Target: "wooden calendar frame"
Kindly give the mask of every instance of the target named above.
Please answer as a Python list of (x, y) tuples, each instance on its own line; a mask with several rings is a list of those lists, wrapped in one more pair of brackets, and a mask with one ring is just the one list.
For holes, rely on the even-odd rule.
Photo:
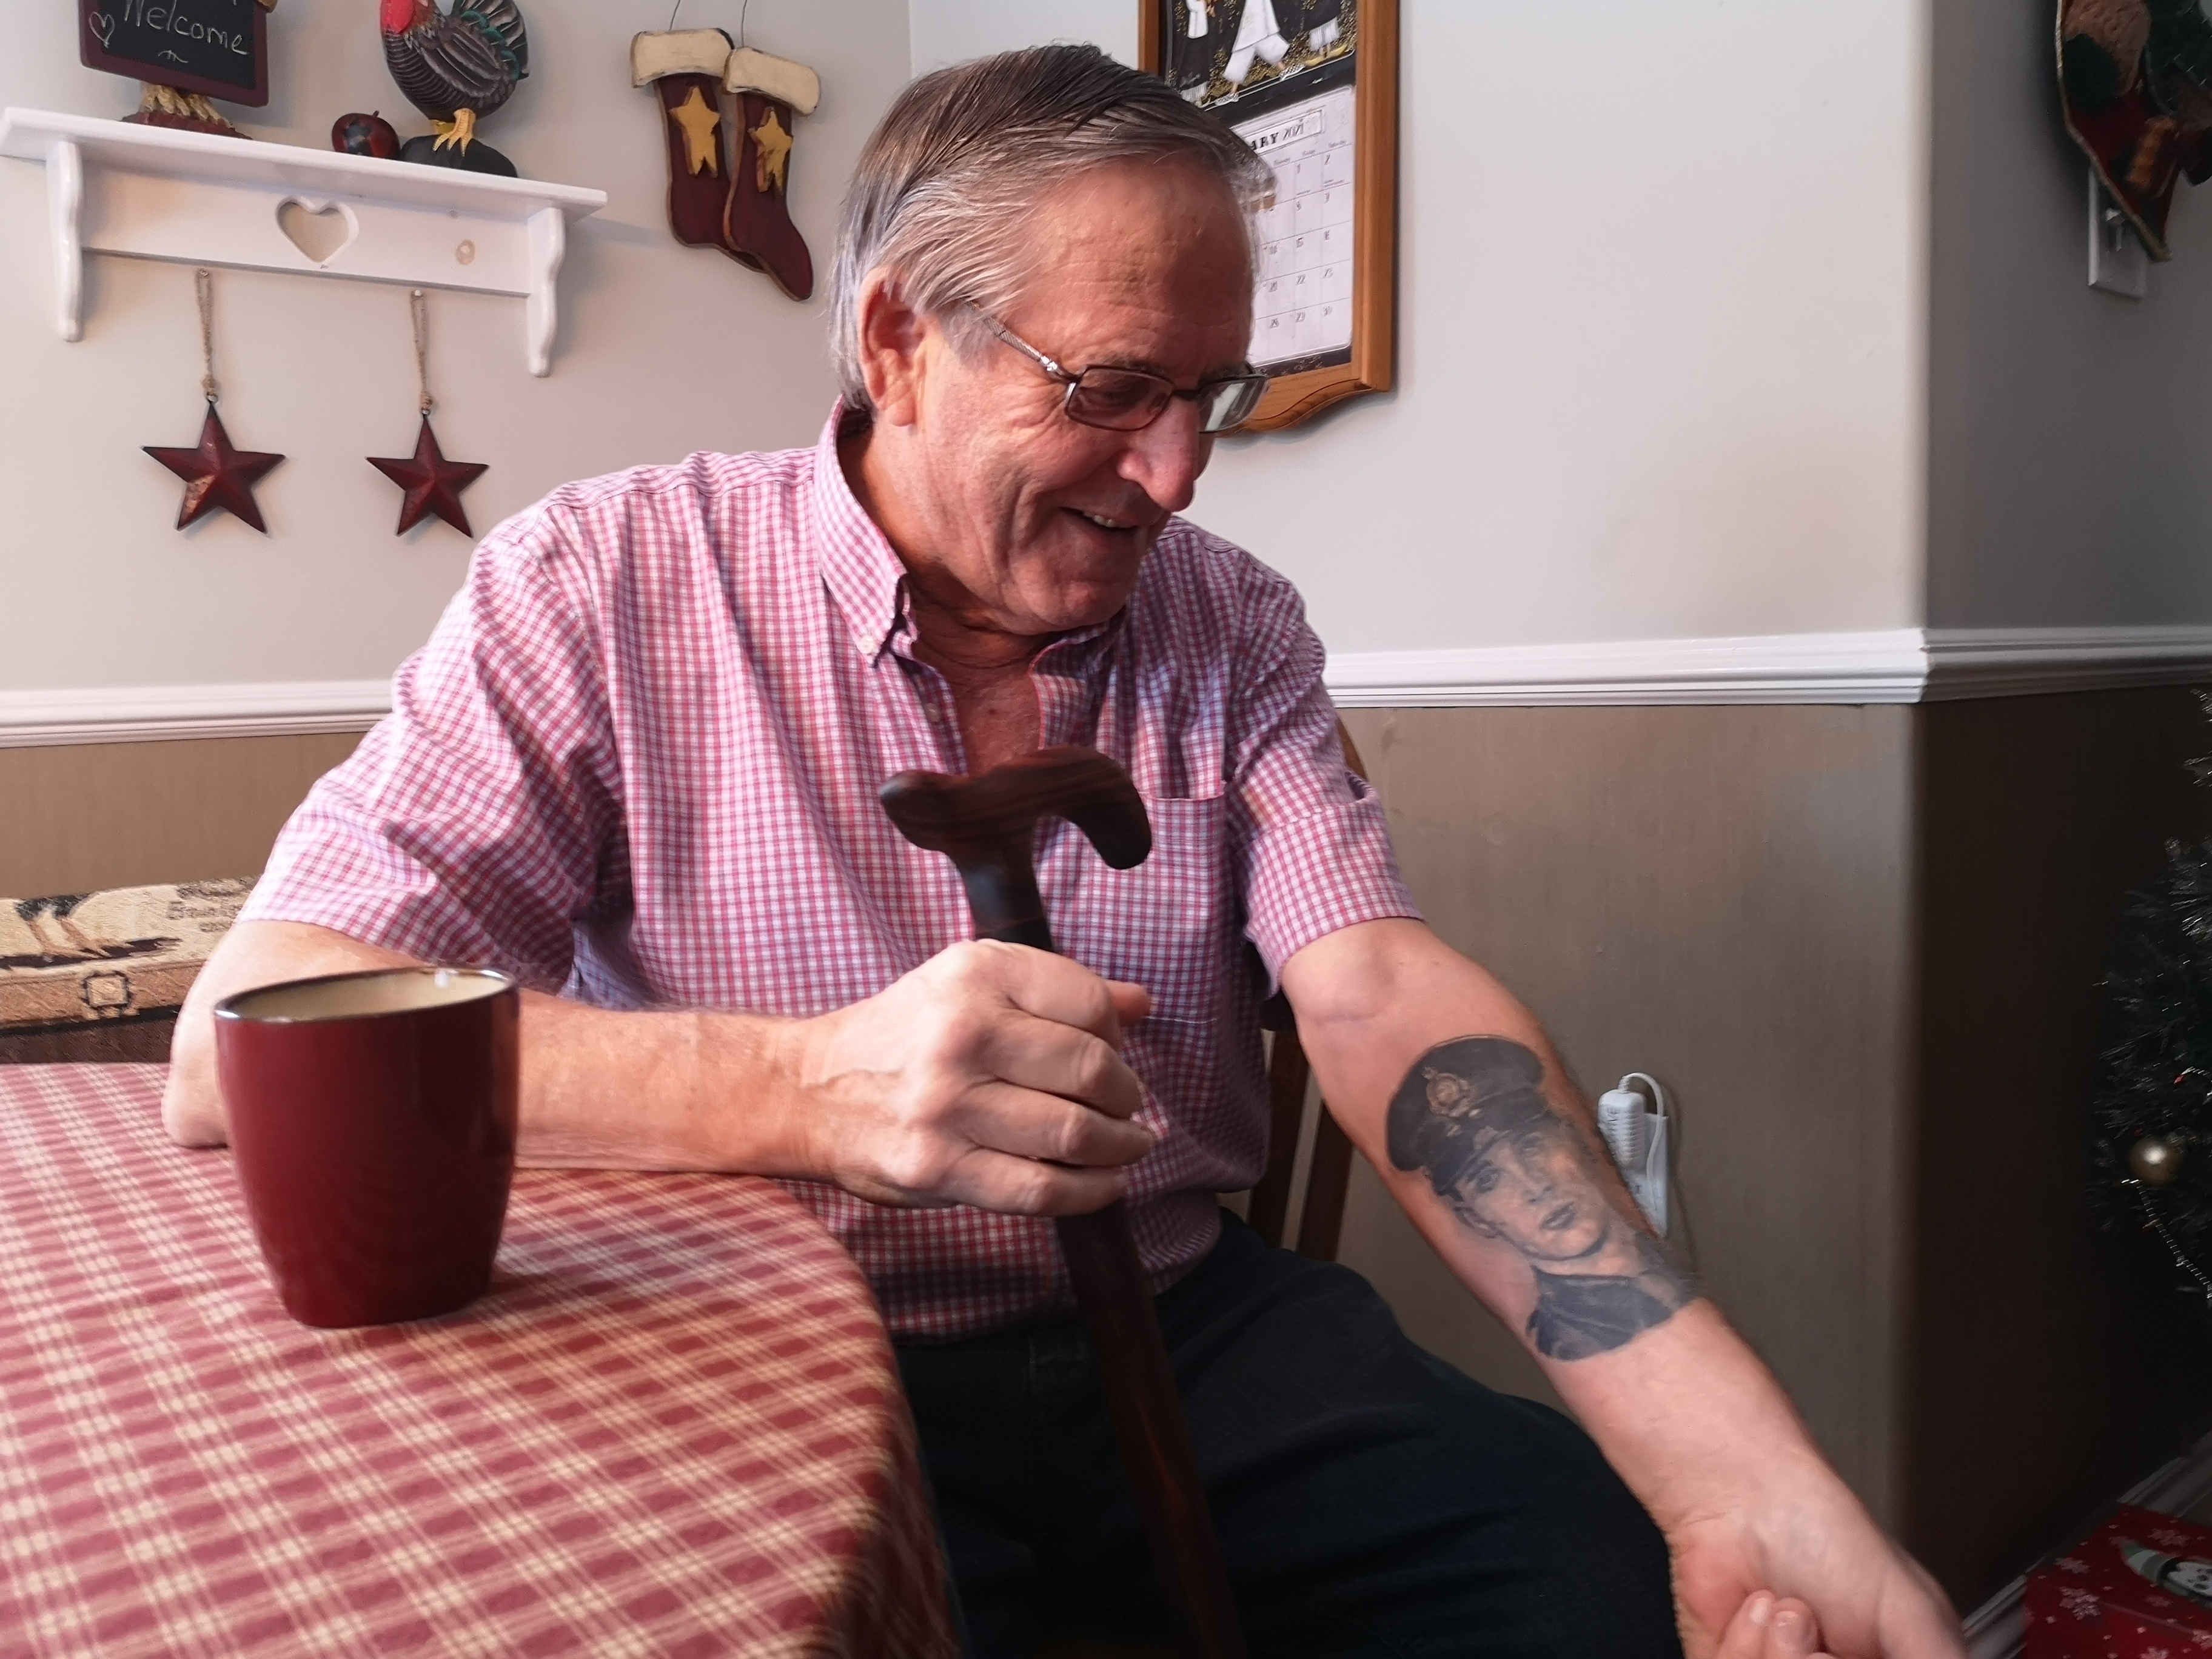
[[(1218, 73), (1230, 54), (1236, 0), (1210, 0), (1208, 21), (1222, 22), (1206, 95), (1197, 99), (1233, 122), (1239, 119), (1237, 104), (1257, 94), (1272, 96), (1276, 107), (1304, 72), (1349, 58), (1353, 94), (1353, 260), (1351, 342), (1344, 360), (1278, 374), (1242, 431), (1270, 432), (1295, 426), (1341, 399), (1390, 388), (1395, 362), (1399, 0), (1335, 0), (1352, 27), (1338, 33), (1348, 49), (1316, 56), (1304, 29), (1290, 39), (1285, 63), (1297, 66), (1291, 76), (1266, 74), (1257, 64), (1232, 93)], [(1171, 49), (1192, 63), (1187, 20), (1193, 0), (1139, 0), (1139, 63), (1148, 73), (1166, 74)], [(1285, 11), (1310, 9), (1311, 0), (1272, 0), (1279, 20)]]

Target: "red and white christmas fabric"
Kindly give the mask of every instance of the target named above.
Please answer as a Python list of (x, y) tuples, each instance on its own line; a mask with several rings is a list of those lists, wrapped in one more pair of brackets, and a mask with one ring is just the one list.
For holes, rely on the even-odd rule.
[(2027, 1585), (2026, 1659), (2182, 1659), (2185, 1655), (2212, 1655), (2212, 1530), (2161, 1514), (2124, 1506), (2082, 1543), (2031, 1575)]

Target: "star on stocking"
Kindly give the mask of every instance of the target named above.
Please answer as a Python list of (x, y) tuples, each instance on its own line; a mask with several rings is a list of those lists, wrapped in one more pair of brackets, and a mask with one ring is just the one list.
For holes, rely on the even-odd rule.
[(719, 110), (708, 106), (698, 87), (694, 85), (684, 102), (669, 112), (671, 119), (683, 131), (690, 173), (714, 174), (719, 173), (717, 149), (714, 137), (722, 118)]
[(761, 125), (747, 130), (757, 144), (756, 189), (764, 193), (773, 188), (780, 190), (785, 185), (793, 140), (779, 122), (775, 109), (769, 108)]
[(226, 510), (260, 532), (268, 533), (251, 487), (286, 458), (282, 454), (236, 450), (232, 445), (210, 398), (198, 447), (191, 448), (143, 447), (145, 452), (186, 482), (176, 527), (180, 530), (216, 510)]
[(368, 462), (404, 489), (404, 495), (396, 533), (404, 534), (432, 513), (465, 535), (473, 536), (459, 495), (488, 470), (488, 464), (453, 462), (442, 456), (427, 413), (423, 414), (415, 452), (411, 458), (367, 458)]

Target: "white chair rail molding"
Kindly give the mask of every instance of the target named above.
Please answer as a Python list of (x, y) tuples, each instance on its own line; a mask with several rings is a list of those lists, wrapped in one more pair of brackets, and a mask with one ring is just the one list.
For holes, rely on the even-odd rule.
[[(1901, 703), (2187, 683), (2212, 677), (2212, 625), (2160, 628), (1885, 630), (1331, 653), (1326, 679), (1340, 708), (1401, 708)], [(363, 680), (0, 690), (0, 748), (365, 730), (390, 708), (388, 682)]]

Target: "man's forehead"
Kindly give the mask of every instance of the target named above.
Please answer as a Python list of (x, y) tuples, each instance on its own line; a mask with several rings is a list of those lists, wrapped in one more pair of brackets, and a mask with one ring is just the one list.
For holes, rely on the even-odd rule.
[(1224, 252), (1241, 252), (1249, 258), (1249, 237), (1245, 217), (1225, 184), (1184, 163), (1124, 162), (1102, 166), (1065, 181), (1040, 198), (1021, 221), (1021, 234), (1038, 258), (1073, 258), (1135, 270), (1196, 258), (1218, 261)]
[[(1066, 353), (1077, 367), (1102, 362), (1159, 373), (1235, 372), (1243, 368), (1252, 316), (1249, 247), (1241, 214), (1225, 189), (1187, 167), (1159, 168), (1125, 186), (1070, 187), (1047, 198), (1025, 228), (1028, 276), (1008, 322), (1019, 331), (1026, 325), (1046, 337), (1035, 342), (1049, 353)], [(1185, 188), (1199, 193), (1186, 202), (1177, 193)]]

